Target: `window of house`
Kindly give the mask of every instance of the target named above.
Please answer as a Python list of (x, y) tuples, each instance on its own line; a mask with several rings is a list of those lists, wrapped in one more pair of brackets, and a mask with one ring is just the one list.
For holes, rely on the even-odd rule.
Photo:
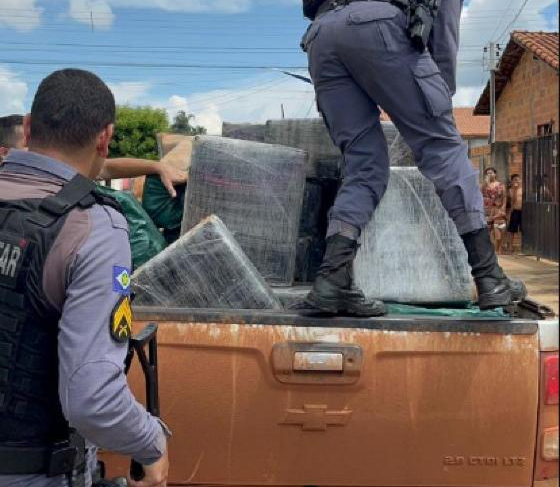
[(551, 135), (553, 132), (553, 124), (551, 121), (550, 123), (542, 124), (537, 126), (537, 136), (540, 137), (548, 135)]

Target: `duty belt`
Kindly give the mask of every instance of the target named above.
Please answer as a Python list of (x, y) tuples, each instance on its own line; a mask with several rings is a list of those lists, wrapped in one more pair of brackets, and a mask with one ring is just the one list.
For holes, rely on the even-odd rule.
[(357, 1), (370, 2), (372, 1), (389, 3), (398, 7), (405, 11), (406, 11), (409, 6), (409, 0), (328, 0), (320, 6), (318, 10), (315, 18), (320, 15), (328, 11), (336, 9), (338, 7), (343, 7), (349, 4)]
[(79, 474), (85, 467), (85, 440), (80, 436), (72, 431), (69, 440), (58, 443), (48, 447), (25, 447), (0, 445), (0, 475), (33, 475), (40, 474), (52, 477), (63, 475), (71, 475), (75, 469)]

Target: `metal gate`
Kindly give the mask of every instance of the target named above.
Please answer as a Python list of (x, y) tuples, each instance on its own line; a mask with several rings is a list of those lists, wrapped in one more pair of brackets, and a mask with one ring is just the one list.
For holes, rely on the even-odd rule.
[(559, 260), (559, 160), (559, 133), (530, 140), (524, 143), (523, 156), (524, 178), (523, 231), (523, 252), (529, 254), (557, 261)]

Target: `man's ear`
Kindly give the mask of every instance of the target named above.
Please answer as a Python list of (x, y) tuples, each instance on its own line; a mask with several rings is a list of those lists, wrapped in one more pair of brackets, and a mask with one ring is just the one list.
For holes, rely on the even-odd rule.
[(113, 136), (114, 130), (114, 125), (110, 124), (99, 134), (97, 139), (96, 150), (99, 156), (105, 159), (109, 156), (109, 146)]
[(31, 137), (31, 114), (26, 114), (28, 115), (25, 115), (23, 120), (24, 142), (24, 147), (28, 147)]

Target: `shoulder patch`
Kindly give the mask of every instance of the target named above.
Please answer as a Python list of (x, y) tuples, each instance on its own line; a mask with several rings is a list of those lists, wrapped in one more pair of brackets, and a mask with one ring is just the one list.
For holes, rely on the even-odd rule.
[(131, 278), (129, 269), (125, 267), (119, 266), (113, 266), (113, 291), (118, 294), (125, 296), (130, 296), (131, 292)]
[(132, 321), (133, 317), (130, 297), (124, 296), (119, 299), (111, 314), (110, 329), (111, 337), (119, 343), (125, 343), (131, 338), (132, 330)]

